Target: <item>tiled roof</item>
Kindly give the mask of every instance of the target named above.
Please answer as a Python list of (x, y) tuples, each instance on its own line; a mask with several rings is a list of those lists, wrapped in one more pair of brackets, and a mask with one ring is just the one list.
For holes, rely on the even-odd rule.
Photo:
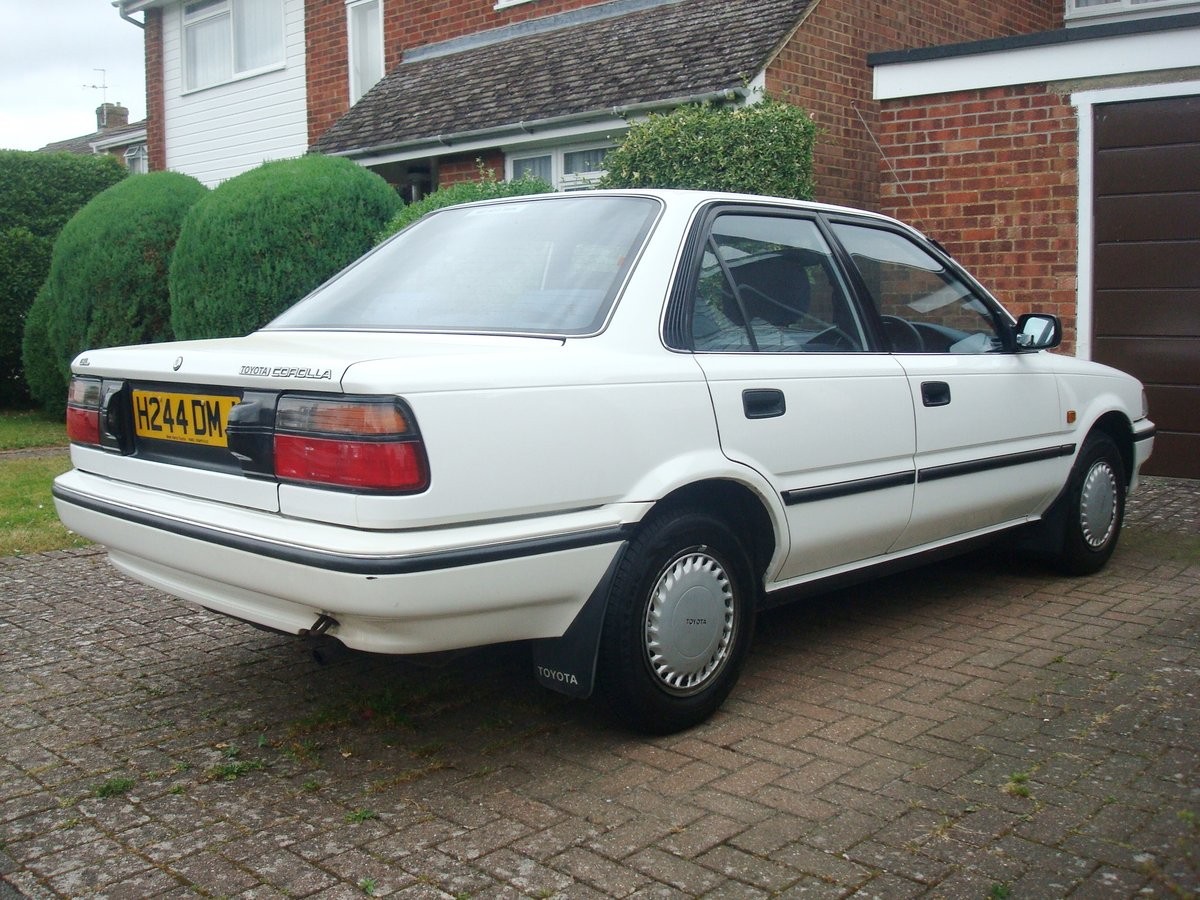
[(679, 0), (672, 2), (640, 5), (621, 15), (581, 23), (564, 17), (564, 27), (533, 33), (517, 32), (506, 40), (404, 62), (386, 76), (318, 140), (314, 149), (325, 153), (375, 150), (483, 131), (517, 123), (530, 123), (741, 88), (760, 72), (797, 23), (811, 0)]
[(127, 134), (131, 143), (145, 140), (146, 120), (124, 126), (101, 130), (85, 135), (50, 143), (40, 148), (38, 152), (67, 152), (84, 155), (91, 155), (94, 151), (92, 145), (98, 141), (112, 142), (120, 143), (120, 137)]

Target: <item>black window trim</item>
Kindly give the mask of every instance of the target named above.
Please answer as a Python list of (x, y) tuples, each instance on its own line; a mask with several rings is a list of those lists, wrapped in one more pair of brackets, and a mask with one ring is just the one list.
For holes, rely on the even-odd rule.
[[(749, 215), (806, 220), (814, 223), (829, 247), (835, 272), (841, 281), (851, 312), (857, 316), (867, 345), (861, 350), (849, 351), (856, 354), (888, 352), (877, 313), (861, 280), (852, 278), (850, 273), (857, 273), (845, 250), (834, 236), (825, 219), (828, 214), (818, 209), (808, 209), (765, 203), (713, 200), (702, 207), (693, 218), (676, 271), (663, 322), (663, 343), (669, 350), (688, 353), (708, 353), (695, 349), (692, 331), (691, 303), (703, 256), (715, 220), (722, 215)], [(711, 351), (720, 355), (746, 354), (758, 352), (754, 350), (738, 351)], [(852, 222), (870, 221), (852, 216), (838, 216)]]

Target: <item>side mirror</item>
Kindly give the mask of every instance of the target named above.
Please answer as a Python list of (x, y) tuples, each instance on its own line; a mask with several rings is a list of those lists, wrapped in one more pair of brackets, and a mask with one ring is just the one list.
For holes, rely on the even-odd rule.
[(1057, 316), (1046, 314), (1032, 313), (1020, 316), (1016, 326), (1016, 344), (1018, 350), (1027, 351), (1049, 349), (1059, 346), (1062, 341), (1062, 326)]

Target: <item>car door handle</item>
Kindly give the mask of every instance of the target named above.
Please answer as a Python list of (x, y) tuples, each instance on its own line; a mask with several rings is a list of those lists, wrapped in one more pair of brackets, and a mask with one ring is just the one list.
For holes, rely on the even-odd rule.
[(751, 419), (759, 419), (782, 416), (786, 411), (785, 397), (782, 391), (778, 389), (745, 389), (742, 394), (743, 407), (746, 418)]
[(929, 407), (947, 406), (951, 403), (951, 393), (949, 385), (945, 382), (939, 381), (922, 382), (921, 393), (924, 406)]

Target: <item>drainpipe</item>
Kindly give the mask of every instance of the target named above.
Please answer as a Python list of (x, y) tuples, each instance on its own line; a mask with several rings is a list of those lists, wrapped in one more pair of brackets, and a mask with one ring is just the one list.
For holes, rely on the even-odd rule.
[(112, 0), (112, 5), (117, 9), (119, 14), (122, 19), (144, 30), (145, 24), (133, 18), (130, 14), (126, 12), (125, 5), (123, 0)]

